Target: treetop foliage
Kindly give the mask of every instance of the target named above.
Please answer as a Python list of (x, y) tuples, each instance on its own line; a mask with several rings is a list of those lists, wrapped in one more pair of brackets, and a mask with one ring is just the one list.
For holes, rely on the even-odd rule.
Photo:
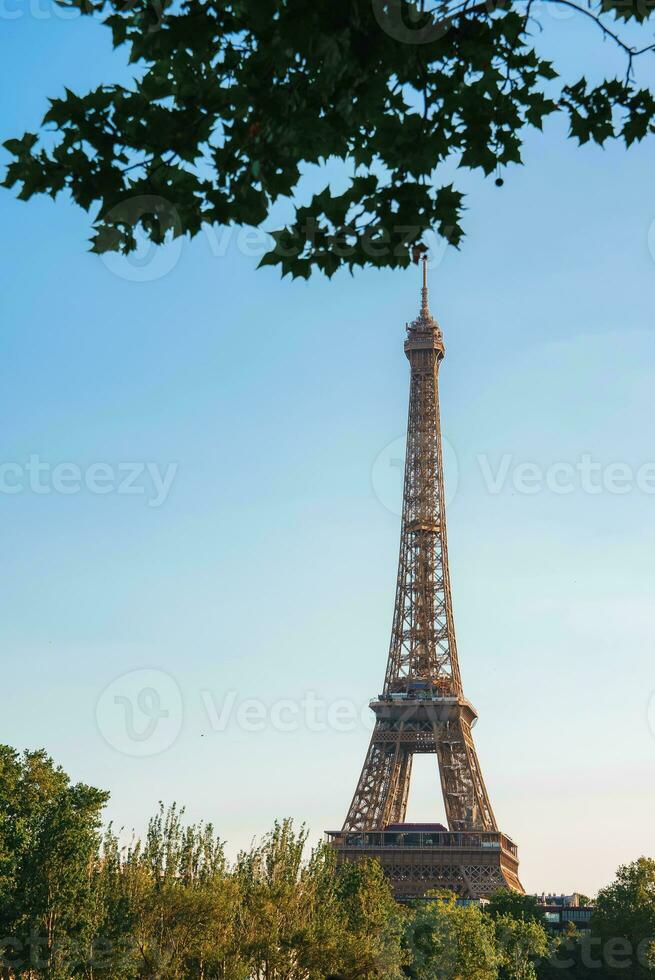
[(515, 919), (543, 924), (545, 919), (544, 912), (533, 895), (521, 895), (514, 892), (505, 891), (496, 893), (491, 899), (487, 910), (492, 917), (509, 916)]
[[(634, 80), (633, 63), (652, 46), (632, 47), (620, 37), (623, 23), (644, 24), (653, 9), (648, 0), (542, 0), (574, 9), (625, 54), (626, 75), (592, 84), (584, 76), (565, 84), (554, 64), (536, 52), (533, 0), (375, 0), (93, 0), (59, 0), (66, 6), (101, 16), (116, 45), (126, 47), (135, 77), (130, 85), (106, 83), (82, 95), (66, 89), (63, 97), (52, 98), (42, 123), (42, 138), (34, 131), (4, 143), (13, 156), (4, 183), (22, 198), (65, 191), (94, 217), (93, 251), (134, 250), (138, 231), (160, 244), (169, 236), (196, 235), (204, 224), (260, 226), (271, 232), (272, 246), (260, 263), (306, 278), (315, 267), (330, 276), (341, 266), (407, 266), (414, 246), (432, 229), (457, 246), (462, 240), (463, 196), (451, 179), (444, 182), (440, 172), (448, 161), (490, 175), (519, 162), (526, 130), (542, 127), (545, 118), (558, 112), (568, 119), (570, 135), (580, 143), (621, 139), (627, 146), (654, 131), (655, 98)], [(302, 180), (309, 168), (340, 160), (347, 175), (345, 190), (304, 194)]]
[(405, 905), (397, 904), (379, 864), (371, 860), (336, 866), (334, 852), (324, 842), (309, 850), (306, 829), (282, 820), (259, 842), (229, 862), (223, 844), (210, 824), (187, 825), (178, 806), (159, 807), (142, 840), (100, 825), (107, 794), (83, 784), (76, 784), (43, 752), (19, 753), (0, 745), (0, 980), (554, 980), (624, 977), (651, 980), (655, 975), (651, 946), (655, 928), (655, 862), (644, 858), (619, 870), (616, 880), (599, 894), (592, 936), (578, 935), (573, 927), (561, 935), (550, 934), (527, 897), (497, 893), (487, 906), (458, 904), (448, 891)]

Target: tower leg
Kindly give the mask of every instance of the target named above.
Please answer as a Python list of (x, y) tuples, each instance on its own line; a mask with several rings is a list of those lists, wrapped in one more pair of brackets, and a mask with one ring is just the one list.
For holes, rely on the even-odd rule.
[(343, 829), (348, 831), (367, 830), (374, 827), (385, 826), (385, 820), (389, 807), (389, 796), (392, 785), (398, 784), (399, 779), (397, 771), (400, 765), (398, 742), (383, 742), (377, 737), (381, 723), (377, 722), (357, 786)]
[(406, 816), (411, 778), (413, 757), (411, 752), (401, 750), (400, 757), (395, 767), (389, 802), (387, 824), (404, 823)]
[(498, 829), (481, 772), (469, 726), (461, 719), (447, 723), (445, 732), (437, 741), (437, 752), (444, 804), (449, 828), (453, 831), (494, 831)]

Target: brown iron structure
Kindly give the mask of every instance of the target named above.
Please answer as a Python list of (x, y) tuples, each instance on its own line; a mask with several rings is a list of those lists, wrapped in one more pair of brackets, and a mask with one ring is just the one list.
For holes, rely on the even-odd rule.
[[(448, 888), (464, 898), (481, 898), (502, 887), (524, 892), (519, 879), (516, 844), (499, 831), (480, 768), (471, 732), (478, 714), (463, 694), (454, 627), (448, 559), (438, 377), (445, 350), (441, 328), (428, 310), (427, 261), (424, 256), (421, 312), (408, 326), (404, 348), (410, 364), (410, 389), (399, 565), (391, 640), (383, 693), (370, 703), (377, 719), (362, 772), (342, 831), (328, 833), (339, 860), (356, 860), (369, 855), (380, 860), (398, 898), (415, 897), (434, 889)], [(448, 827), (405, 824), (413, 757), (417, 753), (436, 754)]]

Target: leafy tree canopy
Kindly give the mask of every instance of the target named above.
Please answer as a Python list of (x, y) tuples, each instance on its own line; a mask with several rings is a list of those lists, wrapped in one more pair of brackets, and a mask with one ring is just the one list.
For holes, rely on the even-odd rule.
[[(159, 244), (170, 235), (196, 235), (204, 224), (263, 226), (271, 231), (273, 246), (261, 262), (278, 266), (283, 274), (308, 277), (313, 267), (331, 276), (340, 266), (406, 266), (427, 231), (434, 230), (457, 246), (462, 237), (463, 194), (440, 174), (446, 161), (493, 176), (498, 167), (520, 162), (524, 135), (554, 113), (565, 114), (572, 137), (581, 143), (621, 139), (627, 146), (654, 131), (655, 98), (635, 81), (632, 70), (636, 57), (652, 49), (648, 38), (639, 49), (620, 36), (628, 20), (641, 32), (654, 6), (646, 0), (546, 0), (578, 11), (598, 34), (618, 45), (626, 56), (626, 75), (590, 84), (584, 76), (565, 84), (555, 65), (534, 50), (533, 0), (438, 0), (427, 10), (423, 0), (140, 0), (60, 0), (86, 14), (101, 14), (116, 46), (126, 45), (135, 72), (132, 84), (104, 84), (90, 92), (51, 99), (41, 130), (55, 132), (44, 141), (34, 132), (4, 143), (13, 156), (4, 182), (23, 198), (67, 190), (81, 207), (94, 213), (93, 251), (134, 250), (138, 230)], [(337, 159), (348, 173), (347, 187), (337, 194), (327, 187), (304, 198), (302, 180), (308, 169)]]
[(536, 897), (503, 890), (492, 894), (486, 911), (494, 918), (501, 916), (509, 916), (517, 920), (531, 921), (543, 924), (545, 918), (543, 910), (539, 905)]
[(90, 919), (90, 866), (97, 853), (101, 815), (109, 794), (83, 784), (72, 784), (67, 774), (42, 751), (18, 753), (7, 745), (0, 745), (0, 962), (7, 964), (29, 955), (33, 962), (40, 964), (43, 978), (67, 976), (66, 966), (72, 945), (82, 940)]
[(643, 857), (634, 862), (619, 868), (614, 882), (599, 892), (592, 920), (593, 933), (601, 939), (608, 973), (612, 976), (623, 976), (629, 978), (655, 978), (655, 860)]
[(0, 745), (0, 980), (375, 980), (588, 980), (624, 977), (628, 980), (651, 980), (655, 975), (655, 861), (644, 858), (619, 869), (615, 882), (600, 892), (590, 933), (549, 934), (524, 897), (498, 893), (487, 907), (457, 904), (454, 894), (442, 892), (408, 906), (397, 904), (380, 865), (372, 860), (336, 865), (333, 849), (323, 843), (308, 851), (306, 830), (287, 820), (277, 823), (269, 834), (230, 862), (212, 824), (185, 825), (183, 809), (161, 807), (150, 821), (143, 839), (99, 827), (107, 794), (84, 784), (77, 784), (42, 751), (21, 753)]
[(538, 922), (508, 915), (498, 915), (495, 921), (499, 946), (501, 951), (502, 963), (499, 975), (503, 980), (537, 980), (536, 959), (547, 956), (551, 947), (544, 927)]
[(408, 926), (406, 940), (409, 952), (409, 962), (405, 973), (413, 980), (434, 980), (437, 976), (452, 980), (496, 980), (502, 957), (498, 948), (494, 923), (478, 906), (461, 907), (455, 904), (455, 895), (450, 896), (417, 906)]

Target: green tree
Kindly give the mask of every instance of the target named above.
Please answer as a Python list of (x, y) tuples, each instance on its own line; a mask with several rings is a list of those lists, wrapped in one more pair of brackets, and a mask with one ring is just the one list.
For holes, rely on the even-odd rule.
[(520, 894), (516, 892), (507, 890), (499, 890), (491, 896), (485, 911), (495, 919), (501, 916), (509, 916), (515, 919), (543, 924), (545, 920), (544, 913), (537, 900), (534, 896)]
[[(431, 228), (457, 246), (462, 237), (463, 196), (441, 173), (453, 164), (492, 175), (501, 167), (520, 162), (524, 135), (556, 112), (567, 117), (571, 136), (580, 143), (621, 140), (628, 146), (654, 131), (655, 101), (650, 90), (636, 83), (633, 69), (639, 55), (653, 49), (645, 22), (654, 9), (652, 3), (615, 0), (544, 0), (547, 5), (576, 10), (600, 39), (611, 40), (625, 54), (625, 77), (561, 79), (554, 64), (535, 50), (534, 6), (521, 0), (436, 0), (430, 10), (419, 0), (129, 0), (59, 0), (84, 14), (102, 15), (116, 46), (125, 46), (135, 74), (131, 84), (104, 84), (87, 93), (52, 98), (42, 128), (56, 132), (43, 145), (31, 131), (4, 144), (12, 155), (4, 185), (19, 188), (19, 198), (68, 191), (76, 203), (95, 215), (94, 251), (133, 250), (137, 228), (158, 244), (169, 235), (196, 235), (204, 224), (270, 226), (273, 207), (284, 201), (288, 220), (272, 232), (274, 245), (261, 262), (307, 278), (313, 266), (330, 276), (340, 265), (407, 266), (415, 246)], [(320, 170), (328, 158), (342, 162), (344, 190), (307, 194), (302, 178), (312, 166)], [(620, 36), (626, 20), (640, 41), (629, 43)]]
[(572, 923), (567, 923), (566, 930), (551, 937), (549, 955), (536, 963), (536, 969), (539, 980), (591, 980), (605, 975), (599, 972), (601, 965), (596, 956), (592, 956), (592, 940), (587, 931), (579, 932)]
[(42, 751), (19, 753), (3, 744), (0, 748), (0, 932), (6, 976), (11, 975), (9, 963), (17, 964), (14, 973), (30, 969), (46, 980), (65, 980), (78, 967), (90, 922), (93, 867), (98, 849), (101, 815), (109, 794), (81, 783), (72, 784), (68, 776)]
[(390, 887), (379, 863), (373, 859), (355, 863), (345, 863), (338, 868), (336, 891), (341, 924), (339, 939), (340, 949), (340, 969), (336, 972), (341, 978), (368, 980), (401, 980), (406, 957), (403, 947), (403, 936), (406, 913), (394, 900)]
[(495, 922), (498, 942), (501, 958), (500, 976), (509, 980), (536, 980), (537, 974), (535, 960), (547, 956), (550, 951), (550, 944), (545, 929), (539, 922), (525, 918), (516, 918), (511, 915), (506, 914), (497, 916)]
[(133, 934), (134, 914), (134, 894), (126, 885), (123, 865), (125, 852), (121, 847), (112, 827), (108, 827), (104, 835), (101, 847), (94, 866), (85, 934), (84, 976), (101, 978), (110, 977), (121, 980), (137, 976), (134, 938)]
[(407, 929), (406, 938), (410, 960), (405, 973), (414, 980), (495, 980), (501, 960), (497, 946), (494, 924), (490, 918), (476, 906), (463, 907), (455, 905), (455, 895), (447, 895), (442, 898), (417, 905)]
[(121, 848), (111, 829), (106, 836), (96, 872), (96, 892), (101, 916), (96, 926), (97, 948), (92, 976), (184, 979), (197, 980), (210, 976), (218, 980), (246, 980), (246, 968), (239, 949), (238, 918), (240, 899), (238, 881), (227, 866), (222, 842), (217, 838), (211, 825), (183, 825), (183, 812), (173, 806), (166, 810), (162, 807), (149, 824), (145, 841), (134, 840), (129, 847)]
[(604, 968), (610, 976), (622, 976), (628, 978), (655, 978), (655, 860), (642, 857), (636, 861), (619, 868), (614, 882), (599, 892), (592, 918), (592, 932), (601, 942)]
[(307, 831), (303, 828), (296, 832), (290, 820), (275, 824), (273, 831), (264, 838), (261, 844), (240, 855), (235, 872), (240, 887), (239, 933), (243, 954), (248, 964), (249, 977), (259, 980), (317, 980), (339, 970), (342, 917), (338, 906), (332, 855), (322, 844), (305, 859)]

